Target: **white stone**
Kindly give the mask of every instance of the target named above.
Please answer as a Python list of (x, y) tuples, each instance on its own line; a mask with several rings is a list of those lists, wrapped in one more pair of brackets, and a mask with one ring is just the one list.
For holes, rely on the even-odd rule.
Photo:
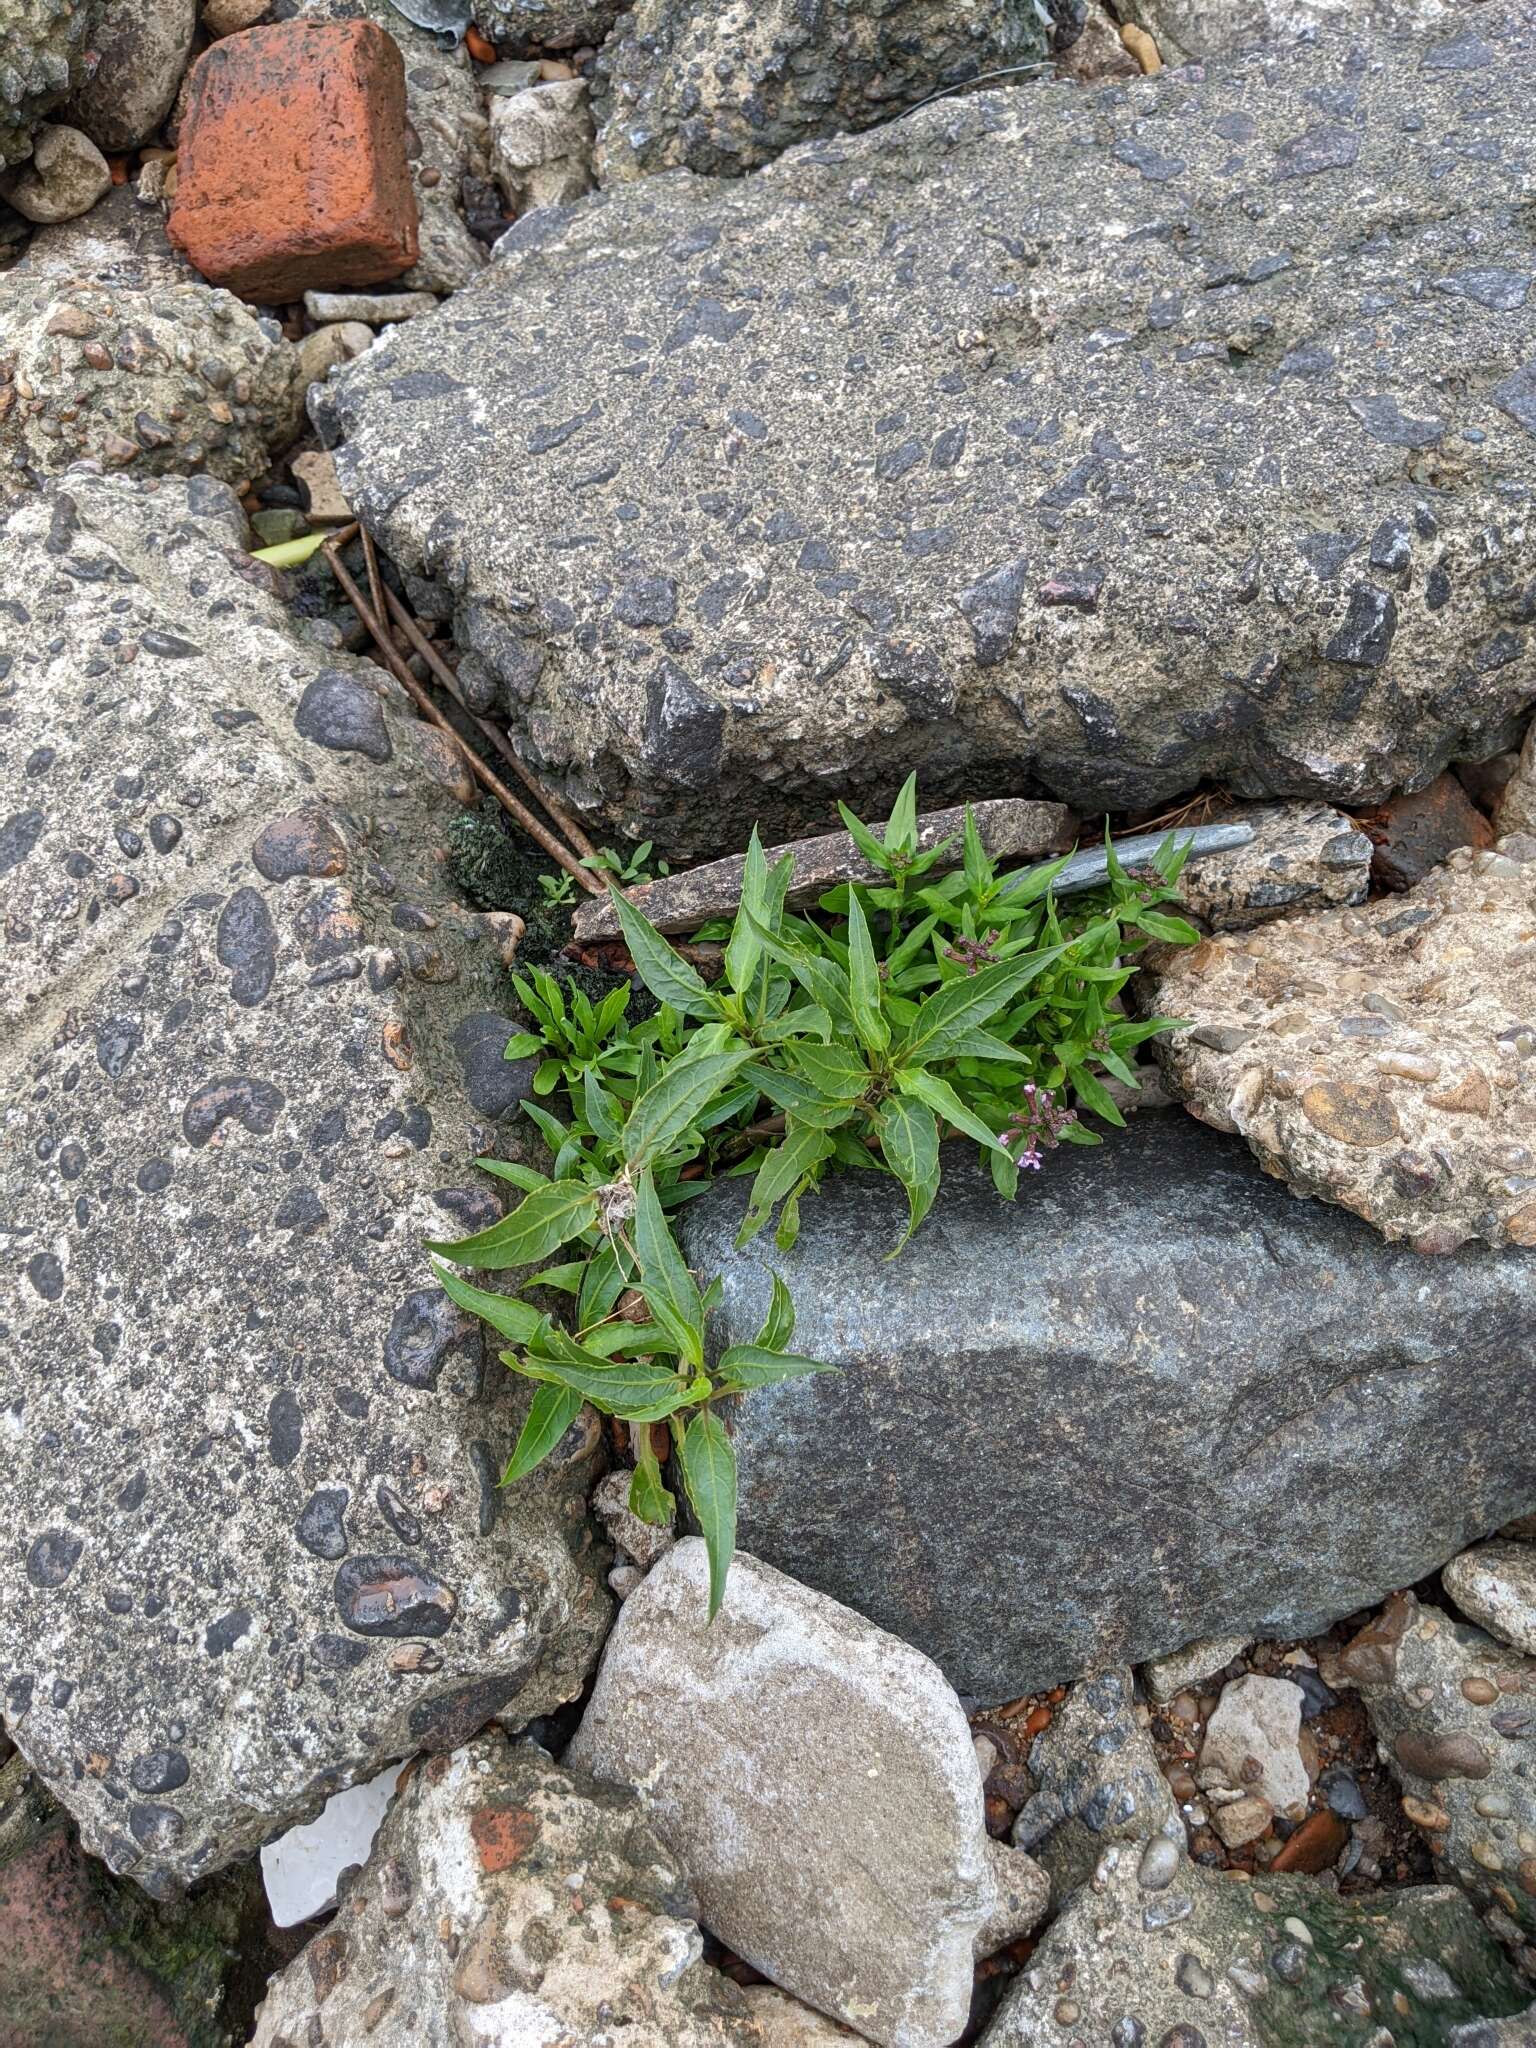
[(648, 1524), (635, 1515), (627, 1503), (632, 1475), (627, 1469), (607, 1474), (594, 1491), (592, 1506), (611, 1543), (644, 1572), (672, 1547), (676, 1540), (673, 1527)]
[(588, 107), (586, 80), (574, 79), (537, 84), (517, 93), (493, 98), (491, 106), (491, 144), (495, 173), (510, 206), (519, 213), (541, 207), (568, 205), (592, 188), (593, 121)]
[(322, 326), (304, 337), (297, 345), (300, 374), (304, 386), (323, 381), (332, 368), (359, 355), (371, 346), (375, 337), (371, 328), (361, 322), (347, 321)]
[(1201, 1683), (1223, 1669), (1250, 1646), (1246, 1635), (1200, 1639), (1162, 1658), (1152, 1660), (1142, 1667), (1142, 1677), (1151, 1701), (1167, 1704), (1185, 1689), (1197, 1689)]
[(1496, 1541), (1475, 1546), (1444, 1567), (1442, 1577), (1445, 1591), (1462, 1613), (1500, 1640), (1527, 1655), (1536, 1656), (1536, 1546), (1522, 1542)]
[(434, 311), (439, 301), (431, 291), (399, 291), (355, 292), (310, 290), (303, 295), (306, 311), (317, 324), (366, 324), (372, 327), (398, 323)]
[(1200, 1761), (1200, 1775), (1238, 1791), (1263, 1797), (1282, 1816), (1299, 1820), (1305, 1813), (1311, 1786), (1298, 1744), (1304, 1694), (1293, 1682), (1251, 1673), (1227, 1684), (1208, 1723)]
[(278, 1927), (295, 1926), (336, 1904), (336, 1879), (344, 1868), (365, 1863), (405, 1766), (400, 1764), (332, 1796), (316, 1820), (294, 1827), (260, 1850), (263, 1879), (273, 1919)]
[(0, 177), (0, 197), (27, 219), (39, 224), (56, 224), (86, 213), (111, 187), (111, 170), (97, 145), (78, 129), (63, 124), (43, 124), (36, 130), (31, 158)]
[(624, 1605), (567, 1761), (600, 1777), (640, 1787), (660, 1835), (690, 1872), (705, 1927), (781, 1987), (888, 2048), (947, 2048), (966, 2024), (976, 1959), (1033, 1927), (1046, 1906), (1047, 1883), (1035, 1862), (988, 1839), (971, 1733), (956, 1695), (932, 1661), (855, 1613), (747, 1556), (736, 1556), (719, 1616), (707, 1623), (708, 1569), (704, 1543), (689, 1537), (666, 1554)]

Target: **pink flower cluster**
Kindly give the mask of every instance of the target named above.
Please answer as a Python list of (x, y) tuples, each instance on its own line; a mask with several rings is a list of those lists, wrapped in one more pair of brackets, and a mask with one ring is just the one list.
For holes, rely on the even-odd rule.
[(1016, 1165), (1024, 1170), (1039, 1171), (1042, 1164), (1042, 1148), (1056, 1149), (1062, 1129), (1077, 1121), (1076, 1112), (1057, 1105), (1053, 1090), (1028, 1082), (1022, 1088), (1023, 1102), (1011, 1115), (1007, 1129), (999, 1134), (999, 1142), (1012, 1153), (1015, 1146), (1023, 1146), (1014, 1156)]

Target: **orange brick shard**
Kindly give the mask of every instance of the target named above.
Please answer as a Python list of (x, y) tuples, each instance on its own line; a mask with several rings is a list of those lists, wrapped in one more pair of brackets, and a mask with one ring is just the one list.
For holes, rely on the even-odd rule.
[(397, 43), (374, 22), (291, 22), (230, 35), (211, 46), (193, 70), (179, 144), (177, 193), (167, 226), (170, 237), (206, 279), (269, 305), (296, 300), (305, 290), (373, 285), (396, 278), (418, 259), (418, 212), (408, 158), (404, 66)]

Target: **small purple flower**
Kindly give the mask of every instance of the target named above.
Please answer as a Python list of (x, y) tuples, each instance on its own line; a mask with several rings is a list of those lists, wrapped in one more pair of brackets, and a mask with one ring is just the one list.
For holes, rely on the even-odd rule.
[(1008, 1129), (999, 1136), (1004, 1148), (1022, 1147), (1014, 1156), (1016, 1165), (1022, 1170), (1039, 1171), (1042, 1164), (1042, 1148), (1055, 1149), (1060, 1141), (1059, 1132), (1077, 1120), (1075, 1112), (1058, 1106), (1053, 1091), (1028, 1081), (1022, 1088), (1023, 1103), (1011, 1115)]

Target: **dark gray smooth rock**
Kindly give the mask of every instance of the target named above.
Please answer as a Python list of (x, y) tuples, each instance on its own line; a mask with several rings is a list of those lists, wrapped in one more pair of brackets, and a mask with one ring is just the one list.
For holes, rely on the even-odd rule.
[(755, 816), (768, 840), (827, 828), (837, 796), (872, 809), (917, 767), (925, 799), (1050, 793), (1086, 813), (1162, 803), (1210, 777), (1238, 796), (1372, 800), (1511, 741), (1533, 695), (1536, 302), (1527, 209), (1536, 171), (1536, 3), (1496, 0), (1455, 47), (1338, 34), (1100, 90), (1036, 84), (941, 102), (858, 136), (799, 146), (747, 179), (641, 178), (518, 220), (472, 287), (386, 338), (311, 394), (349, 498), (398, 560), (455, 591), (463, 687), (602, 834), (651, 838), (674, 860), (739, 849)]
[(1257, 1172), (1242, 1146), (1179, 1115), (1151, 1116), (1097, 1150), (1058, 1150), (1010, 1209), (957, 1147), (933, 1215), (895, 1261), (905, 1204), (893, 1181), (843, 1175), (805, 1205), (799, 1246), (780, 1256), (766, 1234), (732, 1257), (746, 1185), (731, 1181), (683, 1213), (690, 1263), (726, 1280), (718, 1340), (750, 1340), (763, 1318), (776, 1265), (796, 1298), (795, 1348), (844, 1368), (751, 1395), (736, 1415), (743, 1548), (857, 1609), (935, 1657), (959, 1691), (998, 1701), (1111, 1664), (1140, 1663), (1203, 1635), (1302, 1636), (1437, 1567), (1474, 1538), (1536, 1505), (1536, 1296), (1528, 1254), (1479, 1252), (1435, 1263), (1388, 1244), (1346, 1213), (1299, 1201)]

